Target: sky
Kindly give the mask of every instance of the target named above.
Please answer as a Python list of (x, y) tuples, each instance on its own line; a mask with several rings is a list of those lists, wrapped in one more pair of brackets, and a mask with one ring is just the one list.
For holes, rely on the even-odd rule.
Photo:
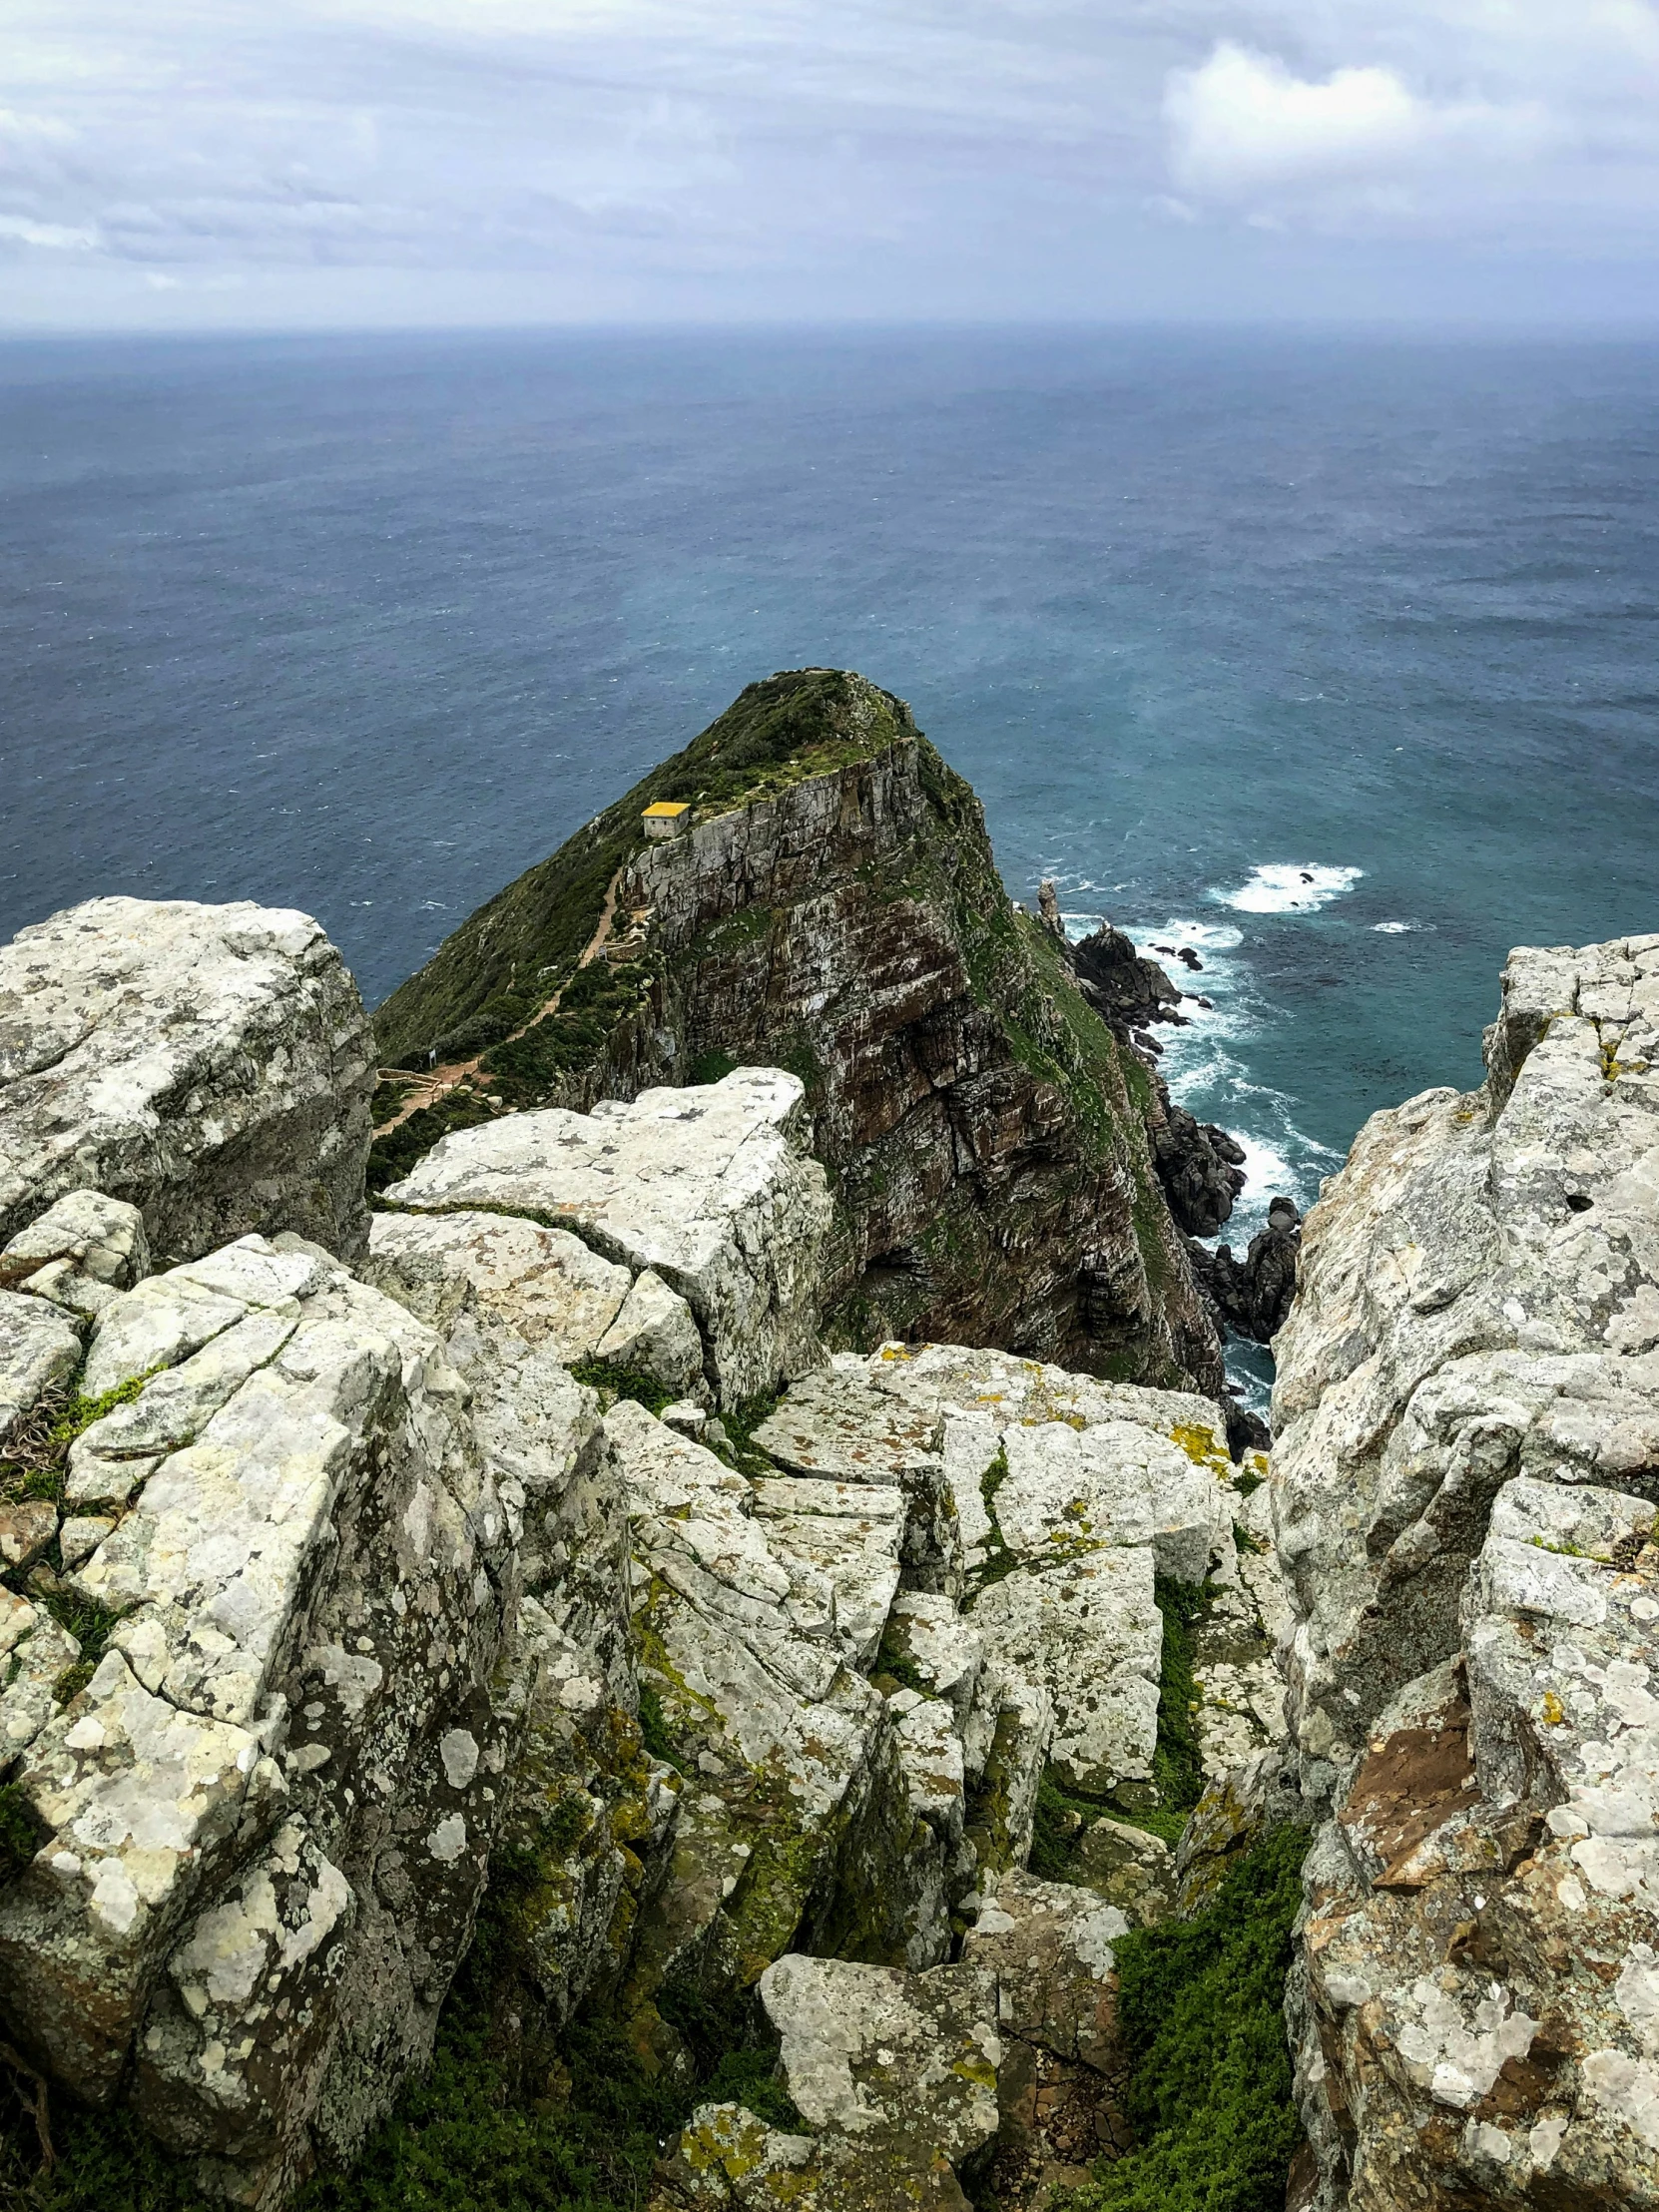
[(169, 329), (651, 322), (1401, 318), (1559, 326), (1659, 321), (1659, 0), (0, 0), (0, 329)]

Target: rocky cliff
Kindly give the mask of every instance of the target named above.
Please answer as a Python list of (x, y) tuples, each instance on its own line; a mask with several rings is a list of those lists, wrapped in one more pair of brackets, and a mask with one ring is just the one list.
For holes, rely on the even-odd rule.
[[(1269, 2021), (1269, 2081), (1252, 2078), (1254, 2185), (1289, 2160), (1288, 2066), (1270, 2028), (1287, 1929), (1284, 1862), (1251, 1855), (1283, 1721), (1269, 1652), (1284, 1600), (1264, 1540), (1263, 1462), (1234, 1466), (1216, 1401), (938, 1342), (828, 1356), (818, 1334), (834, 1280), (830, 1188), (801, 1078), (754, 1066), (701, 1085), (501, 1116), (452, 1132), (386, 1192), (363, 1249), (341, 1151), (364, 1162), (361, 1059), (343, 1049), (272, 1176), (244, 1192), (232, 1239), (174, 1261), (153, 1239), (220, 1204), (227, 1111), (118, 1152), (125, 1196), (63, 1183), (62, 1159), (93, 1160), (107, 1100), (155, 1096), (142, 1024), (125, 1060), (110, 1037), (78, 1131), (63, 1089), (43, 1147), (19, 1091), (0, 1297), (0, 2119), (5, 2185), (90, 2211), (142, 2182), (148, 2200), (279, 2206), (308, 2173), (330, 2174), (334, 2202), (772, 2204), (897, 2212), (993, 2182), (1011, 2205), (1105, 2163), (1206, 2157), (1213, 2107), (1166, 2125), (1150, 2086), (1159, 2007), (1120, 1992), (1120, 1968), (1184, 1898), (1200, 1936), (1148, 1957), (1136, 1988), (1181, 1989), (1218, 2082)], [(311, 1065), (315, 974), (336, 977), (334, 1035), (356, 1037), (347, 986), (308, 925), (248, 909), (194, 920), (193, 1061), (208, 1082), (258, 1036), (273, 1073), (240, 1093), (245, 1130)], [(18, 992), (7, 1045), (32, 1082), (113, 970), (142, 1006), (177, 968), (180, 914), (123, 903), (82, 908), (43, 933), (75, 947), (75, 985)], [(342, 1255), (284, 1225), (297, 1193), (344, 1189)]]
[(1511, 955), (1478, 1092), (1431, 1091), (1372, 1120), (1308, 1219), (1296, 1305), (1278, 1344), (1273, 1511), (1294, 1614), (1285, 1643), (1295, 1741), (1308, 1794), (1329, 1813), (1308, 1866), (1302, 1963), (1292, 2000), (1303, 2108), (1319, 2158), (1307, 2201), (1361, 2208), (1651, 2205), (1659, 2201), (1659, 1550), (1653, 1541), (1659, 1450), (1659, 936)]
[[(917, 730), (904, 704), (852, 674), (810, 669), (755, 684), (703, 735), (465, 923), (376, 1015), (382, 1059), (409, 1071), (381, 1097), (405, 1117), (377, 1147), (376, 1181), (404, 1172), (444, 1132), (511, 1110), (629, 1098), (653, 1083), (687, 1084), (743, 1062), (792, 1068), (805, 1083), (815, 1151), (830, 1172), (834, 1210), (826, 1273), (831, 1341), (865, 1347), (890, 1336), (1000, 1345), (1126, 1380), (1220, 1387), (1218, 1345), (1160, 1181), (1147, 1119), (1163, 1120), (1148, 1069), (1083, 998), (1062, 945), (1010, 902), (997, 875), (978, 803)], [(687, 809), (678, 835), (649, 842), (642, 810), (666, 802)]]

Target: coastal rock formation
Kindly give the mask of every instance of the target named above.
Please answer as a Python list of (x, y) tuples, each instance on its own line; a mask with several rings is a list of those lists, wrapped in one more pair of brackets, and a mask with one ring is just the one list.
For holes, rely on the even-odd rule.
[[(1245, 1183), (1243, 1147), (1225, 1131), (1213, 1124), (1203, 1124), (1171, 1099), (1167, 1085), (1153, 1073), (1154, 1100), (1148, 1114), (1148, 1127), (1157, 1168), (1176, 1223), (1189, 1238), (1213, 1237), (1224, 1226)], [(1202, 1292), (1204, 1286), (1195, 1254), (1188, 1250)]]
[(138, 1206), (158, 1264), (195, 1258), (250, 1231), (301, 1233), (350, 1262), (360, 1255), (368, 1226), (362, 1186), (374, 1073), (374, 1043), (354, 983), (318, 923), (292, 910), (114, 897), (94, 900), (24, 930), (0, 952), (0, 1241), (11, 1238), (67, 1193), (91, 1189)]
[[(630, 1103), (600, 1100), (590, 1116), (551, 1108), (450, 1135), (385, 1195), (388, 1203), (426, 1214), (487, 1209), (574, 1230), (603, 1256), (629, 1270), (634, 1307), (615, 1310), (616, 1335), (604, 1352), (653, 1358), (643, 1345), (688, 1346), (700, 1331), (709, 1380), (722, 1405), (733, 1406), (816, 1364), (830, 1206), (824, 1171), (807, 1153), (810, 1133), (799, 1079), (774, 1069), (748, 1068), (693, 1091), (647, 1090)], [(675, 1326), (673, 1301), (685, 1303), (695, 1326)], [(661, 1375), (675, 1387), (692, 1383), (692, 1372)]]
[[(703, 735), (462, 926), (376, 1015), (382, 1055), (408, 1072), (389, 1084), (375, 1178), (394, 1182), (445, 1132), (517, 1109), (594, 1106), (750, 1064), (792, 1069), (805, 1081), (814, 1153), (831, 1173), (835, 1217), (825, 1260), (830, 1340), (865, 1347), (888, 1336), (995, 1343), (1148, 1383), (1220, 1388), (1219, 1351), (1163, 1194), (1145, 1127), (1154, 1092), (1143, 1064), (1085, 1002), (1062, 940), (1010, 904), (996, 872), (978, 802), (915, 728), (904, 704), (850, 673), (808, 669), (755, 684)], [(641, 810), (660, 801), (688, 806), (687, 826), (662, 842), (645, 836)]]
[(1189, 1248), (1189, 1258), (1201, 1293), (1224, 1329), (1234, 1336), (1265, 1344), (1273, 1342), (1289, 1316), (1296, 1288), (1302, 1226), (1297, 1208), (1287, 1199), (1275, 1197), (1270, 1206), (1267, 1226), (1253, 1238), (1243, 1261), (1238, 1260), (1227, 1243), (1212, 1252), (1198, 1245)]
[(1181, 991), (1159, 963), (1138, 953), (1131, 939), (1105, 921), (1093, 932), (1069, 947), (1069, 954), (1086, 1000), (1126, 1037), (1155, 1023), (1177, 1019)]
[(33, 1829), (34, 1855), (0, 1891), (0, 1947), (10, 2039), (83, 2099), (107, 2101), (129, 2075), (148, 2127), (236, 2196), (273, 2198), (307, 2167), (319, 2143), (348, 2154), (428, 2047), (437, 2007), (466, 1942), (497, 1816), (501, 1742), (487, 1693), (507, 1619), (498, 1579), (511, 1565), (507, 1508), (434, 1334), (302, 1240), (248, 1237), (189, 1267), (153, 1277), (103, 1307), (92, 1327), (87, 1370), (125, 1397), (77, 1437), (61, 1573), (41, 1563), (13, 1631), (27, 1663), (54, 1613), (79, 1623), (78, 1634), (50, 1636), (51, 1696), (29, 1663), (0, 1695), (13, 1817)]
[[(308, 2172), (345, 2170), (432, 2046), (439, 2012), (489, 1900), (485, 2031), (521, 2082), (557, 2081), (561, 2033), (598, 2015), (665, 2081), (695, 2080), (697, 2020), (761, 2002), (784, 2036), (782, 2076), (810, 2131), (773, 2130), (730, 2100), (685, 2130), (665, 2188), (746, 2201), (769, 2173), (828, 2206), (962, 2205), (962, 2181), (994, 2166), (1032, 2185), (1123, 2147), (1112, 1944), (1130, 1917), (1110, 1896), (1024, 1875), (1050, 1778), (1120, 1811), (1154, 1804), (1164, 1620), (1157, 1591), (1218, 1580), (1217, 1632), (1259, 1634), (1233, 1523), (1246, 1505), (1217, 1402), (939, 1343), (828, 1356), (818, 1335), (834, 1280), (830, 1203), (798, 1076), (748, 1067), (712, 1083), (518, 1115), (452, 1134), (395, 1186), (354, 1269), (307, 1235), (248, 1232), (171, 1266), (151, 1258), (167, 1225), (209, 1219), (225, 1163), (205, 1130), (194, 1158), (157, 1135), (171, 1180), (124, 1198), (81, 1182), (40, 1203), (0, 1248), (0, 2037), (12, 2075), (138, 2122), (208, 2194), (273, 2212)], [(1155, 1918), (1166, 1890), (1151, 1839), (1124, 1828), (1123, 1865), (1094, 1873)], [(363, 1084), (349, 1054), (316, 1126), (349, 1127)], [(333, 973), (304, 924), (285, 937), (299, 975)], [(172, 972), (176, 950), (136, 915), (124, 940)], [(128, 964), (139, 1004), (159, 990)]]
[(1304, 1786), (1333, 1810), (1309, 1863), (1303, 1953), (1292, 2004), (1303, 2108), (1320, 2160), (1320, 2201), (1360, 2207), (1659, 2203), (1659, 2057), (1652, 1986), (1659, 1947), (1659, 1706), (1652, 1691), (1659, 1552), (1650, 1538), (1659, 1481), (1659, 937), (1510, 955), (1479, 1092), (1432, 1091), (1370, 1122), (1306, 1225), (1298, 1299), (1279, 1341), (1273, 1509), (1295, 1617), (1287, 1641), (1292, 1719)]

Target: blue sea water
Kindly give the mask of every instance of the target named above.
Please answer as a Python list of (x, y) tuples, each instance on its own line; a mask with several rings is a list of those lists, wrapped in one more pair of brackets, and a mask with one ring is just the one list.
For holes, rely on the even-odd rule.
[(1012, 893), (1053, 872), (1076, 929), (1105, 913), (1146, 942), (1195, 948), (1212, 1008), (1171, 1038), (1165, 1066), (1188, 1104), (1246, 1137), (1252, 1178), (1236, 1227), (1247, 1235), (1276, 1188), (1307, 1202), (1369, 1112), (1436, 1082), (1472, 1083), (1506, 948), (1659, 928), (1659, 347), (1075, 330), (21, 343), (0, 347), (0, 934), (98, 891), (292, 902), (320, 915), (377, 1001), (471, 909), (708, 721), (757, 674), (806, 663), (853, 665), (897, 693), (980, 794)]

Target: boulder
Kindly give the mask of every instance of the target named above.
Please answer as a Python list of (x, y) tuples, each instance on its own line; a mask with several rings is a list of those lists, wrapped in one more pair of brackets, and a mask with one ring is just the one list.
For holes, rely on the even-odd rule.
[(882, 1957), (941, 1957), (948, 1940), (938, 1835), (915, 1820), (892, 1720), (882, 1699), (860, 1672), (898, 1583), (903, 1500), (895, 1489), (744, 1476), (626, 1399), (605, 1417), (633, 1516), (635, 1631), (642, 1667), (687, 1780), (669, 1884), (641, 1927), (630, 1988), (638, 2004), (670, 1973), (695, 1974), (705, 1986), (749, 1986), (802, 1929), (815, 1929), (825, 1943)]
[(317, 922), (293, 910), (113, 897), (92, 900), (24, 930), (0, 952), (0, 1240), (10, 1240), (68, 1194), (93, 1190), (141, 1209), (148, 1246), (164, 1264), (197, 1257), (247, 1232), (297, 1231), (350, 1261), (360, 1254), (368, 1225), (362, 1189), (375, 1065), (372, 1036), (351, 976)]
[(23, 1289), (87, 1320), (151, 1272), (148, 1241), (141, 1209), (94, 1190), (76, 1190), (59, 1199), (0, 1249), (0, 1286)]
[(904, 1560), (907, 1581), (913, 1586), (959, 1596), (962, 1585), (961, 1538), (941, 1445), (941, 1422), (937, 1411), (904, 1405), (871, 1385), (858, 1361), (843, 1356), (792, 1385), (774, 1412), (753, 1431), (754, 1443), (790, 1472), (896, 1488), (906, 1501)]
[(1004, 1874), (964, 1937), (962, 1960), (994, 1974), (1003, 2054), (998, 2074), (999, 2126), (992, 2182), (1000, 2201), (1043, 2201), (1050, 2189), (1088, 2183), (1098, 2160), (1119, 2157), (1134, 2139), (1121, 2107), (1130, 2069), (1117, 2030), (1114, 1942), (1130, 1925), (1122, 1911), (1078, 1886), (1044, 1882), (1016, 1871)]
[(1011, 1574), (980, 1591), (970, 1616), (987, 1642), (1019, 1676), (1043, 1688), (1052, 1702), (1054, 1716), (1049, 1755), (1067, 1788), (1089, 1796), (1107, 1798), (1127, 1782), (1150, 1782), (1156, 1736), (1162, 1619), (1154, 1599), (1151, 1547), (1101, 1547), (1040, 1570)]
[(823, 1170), (809, 1156), (801, 1081), (778, 1070), (744, 1068), (711, 1085), (684, 1090), (648, 1089), (629, 1103), (601, 1100), (588, 1115), (555, 1108), (513, 1116), (448, 1136), (385, 1196), (390, 1204), (423, 1215), (491, 1210), (574, 1230), (599, 1253), (638, 1276), (650, 1271), (687, 1302), (702, 1335), (704, 1364), (722, 1406), (732, 1407), (816, 1367), (830, 1201)]
[(80, 1365), (83, 1344), (76, 1326), (50, 1304), (17, 1293), (0, 1291), (0, 1446), (4, 1445), (21, 1419), (52, 1386), (65, 1384)]
[(499, 1809), (501, 1735), (487, 1694), (506, 1626), (500, 1578), (511, 1574), (508, 1514), (465, 1415), (466, 1391), (431, 1331), (313, 1249), (283, 1252), (252, 1236), (224, 1253), (146, 1281), (100, 1308), (92, 1350), (113, 1382), (142, 1378), (168, 1356), (176, 1362), (84, 1435), (90, 1457), (134, 1469), (135, 1494), (101, 1535), (66, 1577), (106, 1648), (85, 1656), (28, 1601), (9, 1601), (14, 1658), (3, 1714), (17, 1804), (40, 1838), (34, 1860), (0, 1894), (0, 1937), (12, 2040), (83, 2099), (132, 2095), (146, 2125), (174, 2150), (199, 2154), (205, 2185), (249, 2202), (277, 2199), (314, 2161), (349, 2157), (429, 2049), (438, 2006), (465, 1946)]
[(781, 2039), (780, 2077), (809, 2130), (849, 2145), (872, 2162), (890, 2158), (925, 2174), (938, 2159), (957, 2169), (991, 2142), (998, 2128), (997, 2075), (1003, 2048), (997, 2024), (997, 1985), (993, 1973), (970, 1963), (940, 1966), (922, 1974), (793, 1953), (777, 1959), (760, 1978), (760, 1997)]

